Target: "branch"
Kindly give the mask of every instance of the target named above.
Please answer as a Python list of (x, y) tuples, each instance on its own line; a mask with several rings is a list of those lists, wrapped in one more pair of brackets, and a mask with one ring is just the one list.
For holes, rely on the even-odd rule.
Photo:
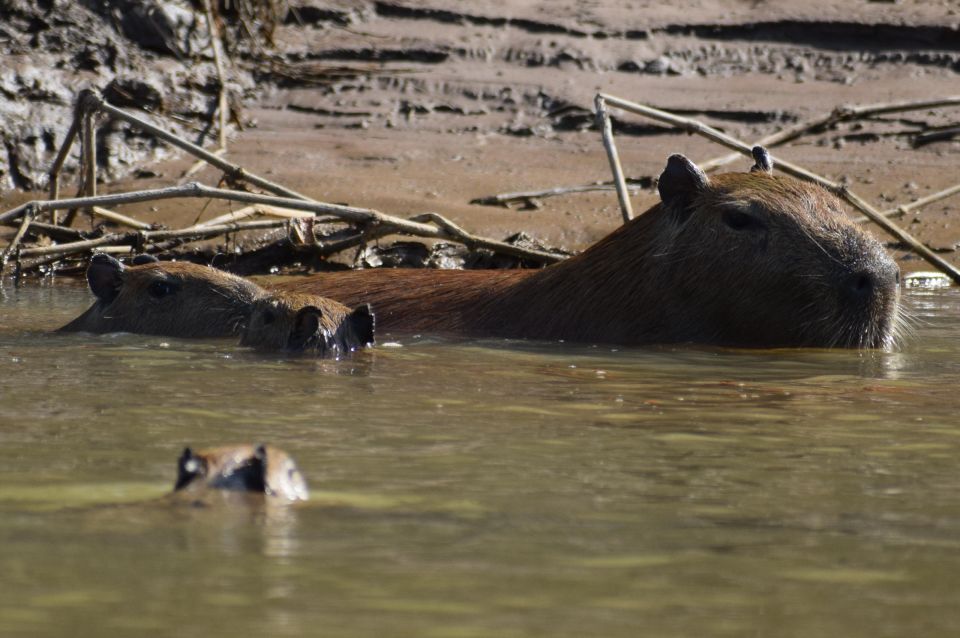
[[(856, 194), (845, 187), (792, 163), (771, 157), (776, 167), (786, 173), (810, 182), (816, 183), (826, 188), (862, 212), (875, 223), (901, 242), (906, 244), (929, 263), (958, 283), (960, 283), (960, 270), (943, 259), (885, 217)], [(597, 94), (607, 103), (627, 111), (642, 115), (658, 121), (664, 122), (691, 133), (695, 133), (750, 157), (752, 147), (701, 122), (687, 118), (676, 116), (671, 113), (604, 94)], [(874, 112), (879, 112), (875, 106)]]

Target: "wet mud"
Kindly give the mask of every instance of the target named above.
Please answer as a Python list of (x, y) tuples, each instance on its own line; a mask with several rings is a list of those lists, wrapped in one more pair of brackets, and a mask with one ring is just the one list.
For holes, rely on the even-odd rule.
[[(375, 208), (397, 216), (437, 211), (473, 232), (501, 239), (521, 230), (546, 245), (579, 250), (621, 223), (613, 192), (591, 192), (530, 200), (511, 208), (479, 204), (494, 194), (593, 183), (610, 177), (606, 159), (592, 115), (594, 93), (602, 91), (692, 117), (749, 141), (848, 104), (870, 104), (951, 96), (960, 84), (960, 7), (948, 1), (766, 3), (731, 0), (699, 3), (533, 1), (513, 2), (432, 0), (427, 2), (295, 2), (272, 36), (277, 48), (266, 58), (239, 55), (232, 74), (248, 128), (231, 133), (229, 160), (321, 200)], [(896, 206), (956, 184), (960, 141), (947, 132), (960, 121), (960, 109), (954, 107), (876, 116), (819, 131), (773, 152), (848, 185), (883, 209)], [(106, 87), (125, 66), (104, 58), (87, 71), (68, 63), (50, 90), (42, 79), (37, 93), (26, 88), (41, 65), (54, 66), (26, 35), (17, 32), (21, 76), (5, 74), (7, 104), (26, 104), (20, 127), (5, 125), (6, 187), (25, 189), (43, 186), (42, 170), (69, 123), (70, 91), (83, 81)], [(201, 55), (189, 66), (174, 54), (136, 43), (87, 1), (70, 7), (109, 28), (117, 59), (166, 79), (143, 91), (192, 122), (179, 124), (198, 137), (215, 96), (210, 86), (212, 63)], [(658, 200), (652, 185), (668, 154), (681, 152), (699, 162), (725, 153), (724, 148), (640, 118), (613, 113), (624, 168), (641, 186), (634, 195), (634, 208), (641, 211)], [(130, 145), (131, 132), (120, 130), (103, 154), (118, 165), (105, 188), (118, 190), (166, 185), (178, 179), (193, 159), (173, 155), (145, 138)], [(907, 215), (902, 225), (951, 261), (960, 261), (960, 201), (956, 196)], [(124, 212), (173, 226), (224, 212), (226, 205), (185, 202), (125, 206)], [(59, 120), (30, 116), (44, 103), (60, 104)], [(929, 269), (924, 263), (891, 245), (907, 270)], [(359, 255), (373, 265), (409, 256)], [(208, 167), (198, 177), (211, 184), (221, 177)], [(17, 191), (6, 191), (3, 203), (19, 201)], [(729, 170), (746, 170), (749, 160), (732, 163)], [(16, 24), (29, 30), (29, 15)]]

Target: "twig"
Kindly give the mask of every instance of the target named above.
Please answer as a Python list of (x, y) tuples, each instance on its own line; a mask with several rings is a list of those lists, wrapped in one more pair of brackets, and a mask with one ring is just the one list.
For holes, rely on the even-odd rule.
[(314, 218), (315, 214), (308, 212), (291, 210), (262, 204), (258, 204), (242, 208), (194, 225), (194, 227), (199, 228), (225, 223), (239, 221), (253, 216), (260, 215), (289, 219), (294, 218)]
[(960, 136), (960, 126), (955, 126), (917, 134), (914, 138), (912, 143), (914, 147), (918, 147), (930, 143), (937, 141), (953, 139), (955, 137)]
[[(503, 206), (522, 201), (542, 199), (570, 194), (589, 192), (605, 192), (615, 190), (615, 186), (608, 182), (595, 182), (597, 183), (567, 187), (560, 187), (531, 191), (505, 193), (472, 199), (469, 203), (475, 205)], [(644, 179), (638, 182), (627, 177), (627, 189), (631, 194), (650, 187), (653, 183), (653, 179)]]
[[(886, 210), (881, 213), (884, 217), (901, 217), (912, 211), (949, 197), (960, 192), (960, 184), (958, 184), (928, 196), (900, 206), (895, 208)], [(852, 220), (857, 223), (863, 223), (873, 221), (869, 218), (864, 216)]]
[(204, 7), (213, 54), (219, 82), (218, 108), (219, 116), (219, 148), (225, 151), (227, 147), (226, 138), (227, 108), (227, 91), (225, 79), (226, 75), (220, 45), (220, 37), (218, 28), (214, 18), (210, 0), (204, 0)]
[(21, 240), (26, 233), (31, 223), (34, 213), (33, 208), (28, 208), (24, 213), (18, 230), (7, 247), (0, 256), (0, 275), (4, 271), (6, 264), (11, 253), (18, 250)]
[(104, 208), (97, 206), (95, 206), (90, 209), (94, 216), (99, 217), (120, 225), (140, 230), (148, 230), (154, 227), (152, 225)]
[[(771, 157), (777, 167), (782, 171), (804, 180), (820, 184), (861, 211), (875, 223), (901, 242), (906, 243), (918, 254), (956, 282), (960, 284), (960, 270), (936, 254), (891, 221), (853, 192), (841, 185), (789, 162)], [(667, 123), (691, 133), (695, 133), (750, 156), (752, 147), (737, 139), (723, 133), (698, 121), (673, 115), (664, 111), (603, 94), (599, 94), (605, 101), (614, 106)], [(874, 112), (880, 111), (875, 107)]]
[(595, 103), (597, 122), (602, 132), (602, 138), (607, 154), (623, 218), (625, 223), (633, 219), (633, 213), (629, 195), (626, 188), (623, 172), (616, 147), (614, 142), (611, 123), (605, 105), (606, 96), (598, 93), (595, 99)]
[[(829, 127), (840, 122), (864, 118), (880, 114), (960, 105), (960, 95), (947, 98), (856, 106), (841, 106), (826, 114), (804, 122), (798, 123), (762, 138), (752, 144), (768, 147), (775, 147), (798, 138), (809, 132)], [(739, 156), (738, 152), (706, 161), (698, 165), (706, 172), (735, 161)]]
[[(181, 175), (181, 183), (183, 183), (191, 177), (202, 170), (202, 169), (208, 165), (207, 161), (203, 159), (199, 159)], [(222, 147), (210, 152), (217, 157), (222, 157), (226, 152), (225, 148)]]
[(203, 240), (230, 233), (255, 230), (267, 230), (287, 226), (289, 220), (267, 220), (229, 224), (225, 224), (202, 229), (191, 228), (178, 230), (156, 230), (109, 234), (95, 239), (56, 245), (21, 249), (21, 256), (26, 257), (51, 256), (64, 256), (85, 252), (102, 246), (131, 245), (141, 245), (152, 242), (174, 239), (188, 239), (192, 241)]
[[(57, 155), (48, 173), (49, 179), (49, 185), (50, 199), (59, 199), (59, 178), (60, 172), (79, 131), (80, 125), (80, 121), (79, 117), (75, 116), (61, 145)], [(56, 218), (52, 221), (56, 223)]]
[(446, 238), (457, 241), (471, 248), (477, 247), (484, 248), (503, 254), (528, 259), (533, 258), (542, 263), (555, 263), (563, 258), (553, 253), (531, 249), (527, 249), (504, 242), (474, 236), (449, 220), (435, 213), (424, 213), (410, 218), (411, 221), (428, 222), (435, 224), (446, 233)]
[[(497, 251), (508, 250), (510, 254), (549, 264), (561, 260), (564, 256), (542, 251), (530, 250), (470, 235), (462, 231), (453, 237), (451, 228), (458, 228), (441, 216), (431, 213), (430, 221), (439, 224), (436, 226), (392, 216), (374, 210), (309, 201), (214, 188), (195, 183), (165, 188), (99, 196), (95, 197), (55, 200), (38, 200), (24, 204), (0, 215), (0, 222), (18, 218), (31, 204), (37, 212), (60, 209), (96, 205), (113, 205), (182, 197), (187, 198), (216, 198), (255, 204), (267, 204), (282, 208), (328, 214), (369, 228), (383, 226), (387, 231), (423, 237), (461, 241), (466, 237), (478, 245), (483, 245)], [(162, 236), (148, 234), (179, 231), (143, 231), (137, 234), (145, 239)], [(86, 249), (111, 243), (102, 238), (89, 241), (99, 243), (87, 245)], [(248, 222), (252, 224), (267, 224), (275, 222)], [(207, 230), (194, 228), (184, 230), (192, 231)]]
[(252, 173), (248, 172), (240, 166), (227, 161), (200, 147), (143, 119), (111, 105), (103, 99), (101, 95), (95, 93), (90, 99), (95, 101), (98, 109), (111, 116), (125, 121), (145, 131), (149, 132), (163, 140), (188, 152), (214, 166), (222, 171), (233, 180), (247, 182), (281, 196), (302, 200), (310, 200), (306, 196)]

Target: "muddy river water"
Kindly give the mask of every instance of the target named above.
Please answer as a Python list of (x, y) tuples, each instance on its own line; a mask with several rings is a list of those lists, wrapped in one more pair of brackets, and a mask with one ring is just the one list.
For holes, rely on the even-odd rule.
[[(338, 362), (256, 355), (225, 341), (189, 341), (129, 335), (45, 335), (87, 306), (90, 296), (82, 287), (36, 286), (0, 289), (0, 636), (260, 635), (265, 636), (960, 636), (960, 363), (960, 291), (912, 291), (906, 296), (920, 325), (900, 352), (618, 349), (550, 344), (405, 340)], [(307, 477), (314, 498), (299, 507), (269, 506), (252, 499), (219, 499), (199, 508), (165, 501), (182, 447), (265, 440), (290, 451)]]

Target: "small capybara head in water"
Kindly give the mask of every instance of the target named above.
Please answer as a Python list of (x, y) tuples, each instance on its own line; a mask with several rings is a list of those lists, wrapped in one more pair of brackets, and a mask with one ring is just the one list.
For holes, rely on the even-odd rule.
[(238, 335), (255, 299), (265, 294), (264, 290), (250, 281), (210, 267), (180, 262), (159, 262), (151, 258), (138, 258), (129, 268), (106, 254), (96, 254), (92, 259), (87, 271), (87, 283), (98, 300), (84, 314), (62, 328), (61, 331), (85, 331), (97, 333), (124, 332), (182, 337), (211, 337)]
[[(592, 306), (602, 308), (603, 298), (620, 298), (623, 304), (606, 327), (624, 333), (618, 341), (689, 342), (737, 346), (791, 347), (889, 347), (894, 341), (899, 321), (899, 269), (880, 244), (846, 218), (839, 199), (821, 187), (772, 173), (771, 160), (763, 148), (754, 149), (756, 164), (751, 172), (708, 176), (684, 156), (671, 155), (657, 185), (663, 202), (620, 229), (580, 256), (595, 289), (583, 295), (593, 299)], [(601, 264), (617, 263), (617, 269), (600, 277)], [(583, 286), (567, 276), (568, 286)]]
[(268, 445), (236, 445), (196, 451), (185, 448), (178, 461), (178, 472), (174, 491), (214, 489), (251, 492), (292, 501), (309, 499), (305, 480), (291, 457), (281, 450)]
[(255, 302), (241, 337), (241, 345), (253, 347), (259, 350), (298, 352), (337, 358), (374, 343), (374, 317), (369, 305), (363, 304), (352, 310), (337, 302), (323, 297), (306, 294), (279, 292), (262, 298)]

